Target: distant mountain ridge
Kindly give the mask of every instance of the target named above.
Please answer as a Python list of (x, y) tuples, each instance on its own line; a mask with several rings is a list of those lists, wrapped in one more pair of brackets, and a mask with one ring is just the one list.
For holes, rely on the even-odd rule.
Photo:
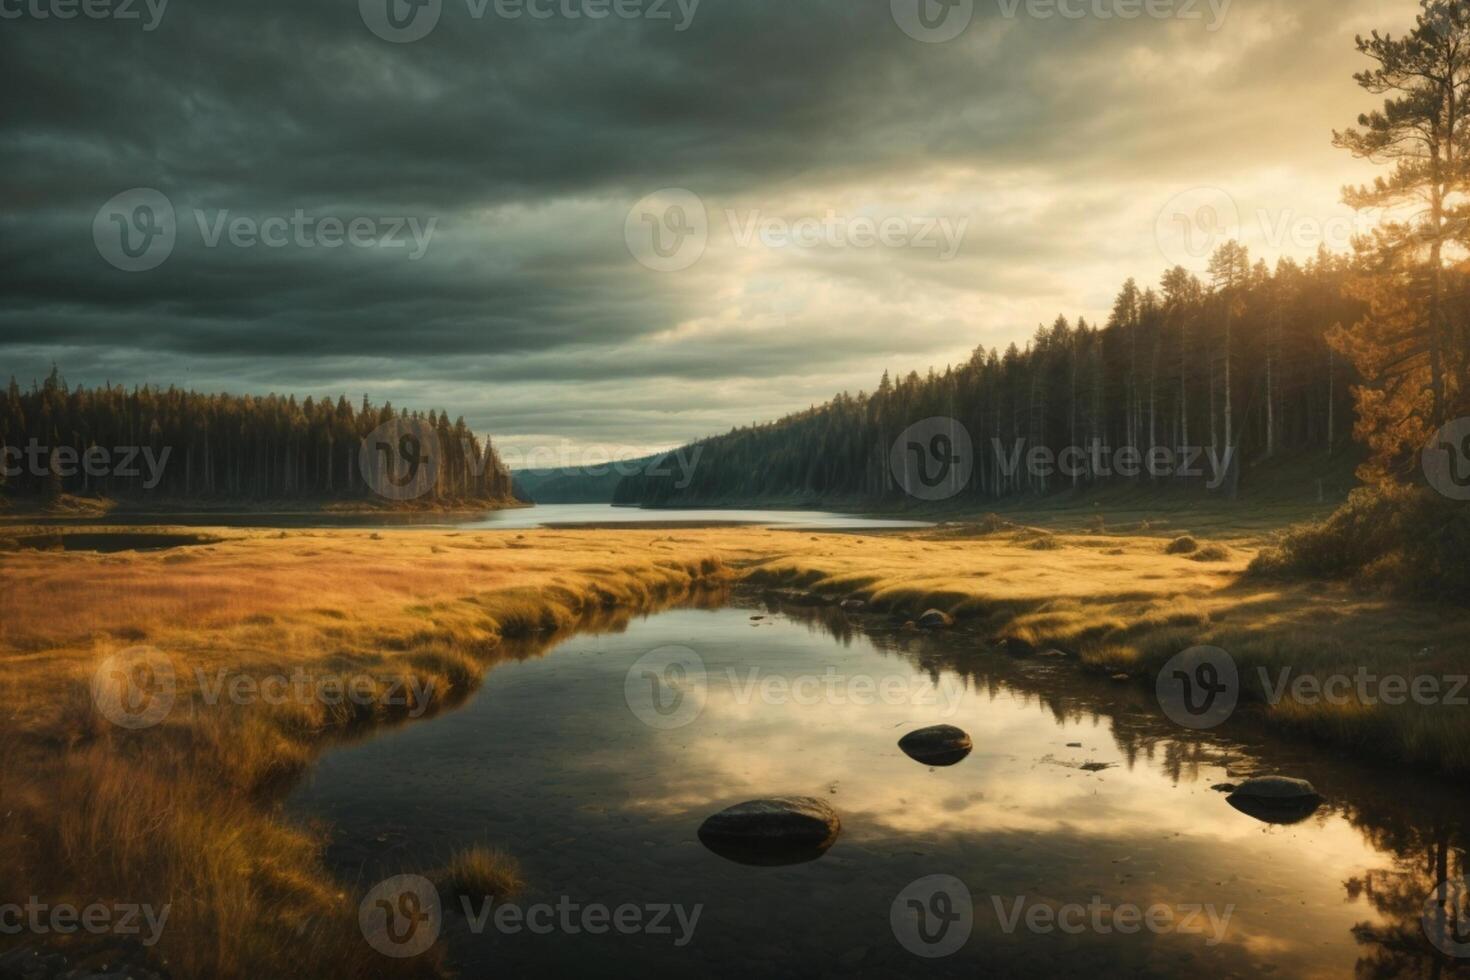
[(662, 456), (651, 456), (643, 458), (595, 466), (516, 470), (511, 474), (515, 497), (523, 502), (541, 504), (570, 504), (613, 503), (620, 483), (626, 474), (642, 472)]

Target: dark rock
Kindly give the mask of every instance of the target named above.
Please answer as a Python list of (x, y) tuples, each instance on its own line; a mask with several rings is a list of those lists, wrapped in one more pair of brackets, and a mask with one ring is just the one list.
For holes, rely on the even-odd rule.
[(954, 765), (966, 757), (972, 750), (972, 741), (968, 733), (956, 727), (948, 725), (940, 725), (917, 730), (906, 735), (898, 741), (899, 747), (910, 757), (926, 765), (939, 766)]
[(1249, 778), (1234, 788), (1226, 800), (1237, 810), (1264, 822), (1275, 824), (1292, 824), (1300, 822), (1314, 814), (1324, 801), (1309, 781), (1301, 779), (1274, 775)]
[(700, 826), (700, 840), (709, 845), (716, 843), (751, 846), (808, 846), (829, 846), (842, 828), (842, 822), (831, 807), (813, 796), (774, 796), (769, 799), (751, 799), (723, 810), (709, 818)]
[(919, 627), (927, 629), (942, 629), (951, 628), (954, 624), (954, 618), (945, 612), (935, 609), (929, 609), (916, 621)]
[(1311, 783), (1303, 779), (1275, 775), (1254, 777), (1246, 780), (1234, 790), (1240, 796), (1267, 799), (1303, 799), (1307, 798), (1322, 799)]

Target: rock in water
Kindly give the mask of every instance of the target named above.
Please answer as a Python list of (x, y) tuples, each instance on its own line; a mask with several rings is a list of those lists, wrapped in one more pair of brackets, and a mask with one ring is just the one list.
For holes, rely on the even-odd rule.
[(956, 727), (948, 725), (940, 725), (917, 730), (906, 735), (898, 741), (899, 746), (908, 756), (926, 765), (941, 766), (954, 765), (966, 757), (972, 750), (972, 740), (968, 733)]
[(849, 612), (860, 612), (866, 607), (866, 601), (859, 599), (852, 598), (844, 600), (841, 604), (841, 610)]
[(1300, 822), (1313, 815), (1325, 800), (1309, 782), (1302, 779), (1280, 776), (1253, 777), (1236, 786), (1226, 800), (1237, 810), (1264, 822), (1275, 824), (1292, 824)]
[(938, 629), (949, 628), (954, 625), (954, 619), (946, 612), (935, 609), (931, 609), (923, 613), (917, 622), (918, 627), (929, 629)]
[(1308, 780), (1277, 775), (1249, 778), (1236, 787), (1233, 795), (1252, 798), (1287, 800), (1314, 799), (1320, 802), (1322, 798)]
[[(737, 804), (707, 818), (698, 830), (701, 840), (714, 851), (738, 860), (768, 856), (774, 859), (771, 863), (788, 863), (782, 858), (794, 853), (814, 852), (808, 856), (797, 856), (795, 860), (805, 860), (818, 855), (836, 839), (841, 825), (837, 814), (826, 802), (810, 797), (776, 797)], [(755, 859), (747, 863), (766, 863)]]

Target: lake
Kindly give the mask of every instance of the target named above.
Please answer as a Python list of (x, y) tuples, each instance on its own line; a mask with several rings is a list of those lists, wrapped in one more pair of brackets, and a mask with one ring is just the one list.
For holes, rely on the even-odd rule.
[[(1444, 780), (1359, 766), (1308, 746), (1278, 740), (1242, 718), (1205, 735), (1178, 728), (1161, 713), (1149, 690), (1085, 674), (1065, 662), (1013, 658), (988, 647), (977, 633), (907, 633), (882, 618), (783, 608), (775, 598), (709, 596), (692, 606), (590, 629), (548, 645), (507, 644), (479, 690), (457, 709), (328, 750), (284, 804), (293, 819), (326, 823), (333, 871), (364, 891), (388, 875), (429, 872), (460, 846), (494, 845), (519, 858), (528, 884), (503, 926), (447, 901), (441, 927), (454, 961), (468, 976), (601, 974), (608, 968), (725, 976), (1351, 976), (1441, 976), (1466, 963), (1437, 954), (1419, 925), (1424, 900), (1447, 853), (1465, 849), (1470, 798)], [(705, 848), (696, 833), (704, 818), (735, 802), (779, 795), (818, 796), (841, 814), (842, 832), (827, 852), (802, 863), (764, 867), (734, 862)], [(1233, 808), (1211, 785), (1273, 771), (1310, 779), (1328, 802), (1297, 824), (1274, 824)], [(937, 768), (911, 760), (895, 744), (907, 731), (941, 722), (968, 730), (975, 748), (957, 764)], [(673, 699), (648, 678), (672, 678)]]
[(280, 513), (120, 514), (97, 518), (15, 518), (19, 523), (62, 526), (79, 524), (152, 525), (302, 529), (307, 528), (453, 528), (467, 530), (520, 530), (547, 526), (592, 525), (685, 524), (696, 525), (743, 524), (781, 525), (804, 529), (839, 530), (880, 530), (931, 526), (929, 522), (820, 511), (739, 509), (644, 509), (598, 504), (552, 504), (492, 511), (473, 516), (403, 513)]

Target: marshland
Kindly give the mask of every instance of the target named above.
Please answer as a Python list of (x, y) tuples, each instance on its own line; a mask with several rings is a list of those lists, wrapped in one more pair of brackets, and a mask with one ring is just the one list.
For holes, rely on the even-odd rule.
[[(880, 855), (900, 878), (927, 865), (899, 858), (913, 847), (952, 867), (957, 827), (997, 843), (1017, 833), (1038, 843), (1064, 827), (1072, 845), (1152, 870), (1026, 866), (1047, 900), (1091, 899), (1088, 888), (1168, 897), (1203, 879), (1176, 879), (1154, 838), (1220, 852), (1211, 874), (1235, 881), (1279, 864), (1274, 848), (1336, 848), (1330, 880), (1312, 863), (1272, 886), (1314, 905), (1342, 901), (1340, 877), (1415, 874), (1432, 847), (1459, 848), (1470, 713), (1455, 706), (1272, 703), (1269, 680), (1279, 667), (1310, 675), (1363, 667), (1382, 675), (1463, 674), (1467, 621), (1458, 613), (1333, 584), (1279, 581), (1250, 571), (1263, 537), (1191, 542), (1179, 529), (1046, 529), (993, 517), (912, 530), (816, 532), (775, 527), (708, 528), (669, 522), (661, 530), (149, 530), (15, 528), (0, 571), (4, 578), (6, 879), (30, 895), (136, 895), (172, 911), (157, 947), (136, 951), (182, 975), (448, 969), (450, 963), (551, 962), (585, 970), (602, 954), (594, 942), (549, 951), (528, 937), (486, 939), (451, 910), (443, 949), (407, 962), (383, 959), (359, 933), (358, 893), (386, 876), (412, 872), (443, 883), (446, 910), (462, 896), (577, 894), (610, 901), (634, 868), (649, 897), (703, 905), (707, 945), (632, 944), (627, 953), (648, 966), (705, 969), (738, 946), (749, 912), (840, 868), (863, 874)], [(730, 866), (697, 844), (698, 818), (735, 797), (776, 791), (824, 795), (844, 811), (844, 835), (821, 860), (777, 872)], [(1221, 730), (1197, 733), (1170, 723), (1153, 695), (1157, 668), (1184, 646), (1229, 649), (1241, 665), (1243, 707)], [(673, 643), (702, 651), (710, 671), (709, 708), (685, 730), (648, 728), (624, 695), (624, 675), (637, 655)], [(168, 664), (171, 707), (158, 723), (131, 730), (98, 713), (98, 663), (142, 650)], [(1329, 793), (1306, 823), (1279, 828), (1230, 808), (1210, 784), (1288, 766)], [(1365, 955), (1432, 963), (1432, 946), (1355, 945), (1356, 915), (1385, 935), (1406, 929), (1403, 909), (1360, 902), (1322, 940), (1338, 952), (1296, 948), (1303, 967)], [(976, 736), (975, 754), (952, 769), (924, 769), (895, 748), (904, 724), (957, 719)], [(824, 674), (903, 680), (899, 699), (770, 696), (767, 678)], [(851, 955), (875, 971), (901, 965), (853, 924), (790, 941), (806, 955)], [(1208, 951), (1230, 970), (1264, 962), (1238, 942), (1179, 948), (1176, 938), (1136, 962), (1166, 973)], [(822, 878), (833, 897), (787, 908), (781, 921), (828, 920), (832, 901), (869, 915), (852, 890)], [(1269, 916), (1246, 890), (1209, 886), (1245, 917)], [(553, 678), (590, 654), (608, 661), (575, 682)], [(954, 617), (950, 629), (920, 630), (914, 622), (932, 608)], [(1249, 858), (1239, 841), (1255, 826), (1268, 850)], [(1113, 815), (1107, 794), (1123, 792), (1134, 816)], [(1424, 795), (1425, 813), (1382, 814)], [(135, 546), (116, 550), (96, 546), (111, 534)], [(1003, 962), (1030, 963), (1023, 942)], [(85, 551), (53, 539), (86, 534)], [(47, 547), (21, 546), (45, 531)]]

